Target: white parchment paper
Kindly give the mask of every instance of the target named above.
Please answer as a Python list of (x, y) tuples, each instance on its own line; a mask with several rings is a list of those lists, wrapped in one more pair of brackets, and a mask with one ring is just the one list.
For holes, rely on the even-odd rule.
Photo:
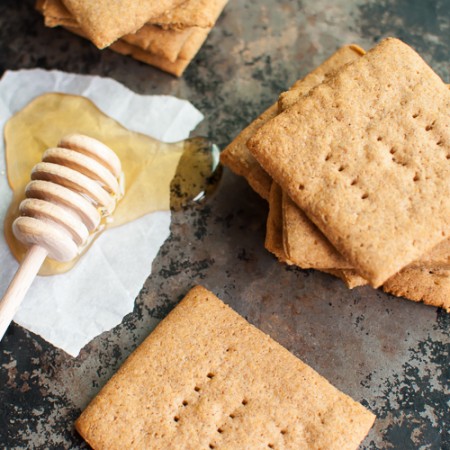
[[(150, 214), (130, 223), (103, 233), (75, 267), (66, 274), (49, 277), (37, 277), (34, 282), (14, 320), (19, 324), (40, 335), (46, 340), (73, 356), (77, 355), (82, 347), (100, 333), (113, 327), (121, 322), (124, 315), (132, 311), (135, 299), (151, 270), (153, 260), (169, 235), (170, 223), (170, 211), (163, 211)], [(150, 96), (138, 95), (112, 79), (64, 73), (59, 71), (33, 70), (7, 71), (0, 81), (0, 127), (2, 131), (7, 120), (37, 96), (49, 92), (57, 92), (82, 95), (90, 99), (104, 112), (131, 130), (143, 133), (166, 142), (175, 142), (186, 138), (203, 118), (202, 114), (189, 102), (168, 96)], [(4, 143), (2, 138), (0, 145), (0, 297), (5, 291), (18, 267), (16, 260), (11, 255), (3, 234), (4, 219), (12, 194), (7, 182)]]

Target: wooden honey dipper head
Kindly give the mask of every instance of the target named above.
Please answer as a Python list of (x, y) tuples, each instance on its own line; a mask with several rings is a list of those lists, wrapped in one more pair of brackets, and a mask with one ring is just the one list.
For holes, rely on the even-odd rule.
[(42, 161), (33, 168), (30, 181), (25, 190), (26, 199), (22, 201), (19, 208), (20, 216), (13, 222), (12, 226), (15, 237), (30, 249), (0, 303), (0, 339), (1, 339), (46, 256), (61, 262), (70, 261), (78, 255), (93, 232), (99, 229), (102, 218), (111, 214), (122, 194), (122, 189), (120, 179), (122, 172), (120, 160), (111, 149), (96, 139), (79, 134), (72, 134), (62, 138), (56, 147), (47, 149), (43, 154)]
[(26, 187), (26, 198), (20, 205), (20, 216), (13, 222), (13, 232), (16, 238), (26, 245), (38, 245), (46, 250), (49, 257), (58, 261), (66, 262), (76, 257), (80, 250), (86, 243), (90, 234), (98, 228), (102, 217), (112, 214), (120, 194), (119, 177), (121, 173), (121, 164), (116, 154), (108, 147), (95, 139), (77, 134), (72, 134), (61, 139), (57, 147), (47, 149), (43, 155), (42, 161), (33, 168), (31, 175), (32, 180)]

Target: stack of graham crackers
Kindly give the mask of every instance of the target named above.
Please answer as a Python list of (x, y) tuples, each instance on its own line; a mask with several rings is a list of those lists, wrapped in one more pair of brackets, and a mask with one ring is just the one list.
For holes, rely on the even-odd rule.
[(222, 153), (222, 162), (238, 174), (245, 176), (256, 192), (269, 201), (270, 209), (267, 225), (266, 248), (284, 262), (308, 269), (317, 269), (342, 278), (350, 288), (366, 284), (382, 288), (387, 292), (450, 310), (450, 89), (411, 48), (397, 39), (386, 39), (367, 53), (353, 45), (342, 48), (310, 74), (280, 95), (278, 103), (272, 106), (244, 130)]
[(86, 0), (37, 0), (36, 8), (44, 15), (46, 25), (50, 27), (62, 26), (67, 29), (90, 40), (100, 49), (107, 47), (117, 52), (134, 58), (177, 76), (181, 75), (200, 49), (226, 4), (228, 0), (146, 0), (142, 1), (128, 0), (113, 2), (105, 0), (92, 1)]

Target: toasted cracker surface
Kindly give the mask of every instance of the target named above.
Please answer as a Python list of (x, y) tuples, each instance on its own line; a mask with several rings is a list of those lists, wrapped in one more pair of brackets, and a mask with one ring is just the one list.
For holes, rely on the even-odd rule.
[(383, 284), (383, 290), (394, 295), (406, 298), (415, 301), (420, 302), (445, 309), (448, 312), (450, 312), (450, 265), (421, 266), (407, 267)]
[(302, 98), (292, 107), (262, 127), (249, 142), (249, 147), (262, 165), (316, 224), (333, 244), (373, 286), (378, 286), (443, 240), (450, 230), (449, 174), (450, 132), (450, 92), (441, 80), (411, 48), (396, 39), (387, 39), (357, 61), (345, 67), (332, 78), (319, 86), (307, 97)]
[(65, 6), (91, 41), (99, 48), (105, 48), (126, 34), (133, 33), (140, 29), (145, 23), (183, 3), (183, 0), (161, 0), (157, 1), (149, 0), (144, 0), (137, 2), (133, 0), (125, 0), (112, 2), (107, 0), (98, 0), (94, 1), (86, 0), (62, 0)]
[(230, 448), (340, 449), (356, 449), (372, 425), (375, 416), (362, 406), (332, 386), (321, 376), (266, 335), (251, 325), (203, 287), (195, 287), (127, 360), (76, 421), (76, 428), (94, 449), (152, 448), (156, 449), (179, 448), (189, 449)]

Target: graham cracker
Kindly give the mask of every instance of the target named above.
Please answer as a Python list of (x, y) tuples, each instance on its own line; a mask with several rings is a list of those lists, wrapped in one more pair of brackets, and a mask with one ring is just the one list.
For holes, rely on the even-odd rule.
[(431, 266), (413, 267), (408, 267), (402, 270), (401, 272), (390, 279), (383, 285), (383, 290), (388, 293), (415, 301), (443, 308), (450, 313), (450, 265), (429, 265)]
[(250, 139), (259, 128), (277, 115), (277, 104), (273, 104), (256, 119), (243, 130), (239, 134), (221, 153), (220, 158), (222, 164), (228, 167), (236, 174), (244, 177), (253, 189), (265, 200), (269, 200), (270, 190), (272, 184), (272, 180), (270, 176), (261, 166), (249, 151), (246, 146), (246, 142)]
[(163, 15), (156, 17), (151, 20), (151, 23), (158, 25), (166, 29), (183, 29), (191, 27), (212, 28), (229, 0), (187, 0), (175, 8), (167, 11)]
[(262, 448), (307, 449), (311, 448), (336, 449), (356, 449), (372, 426), (375, 416), (361, 405), (329, 384), (324, 378), (262, 332), (251, 325), (207, 290), (199, 286), (191, 290), (186, 296), (127, 360), (76, 421), (76, 428), (91, 446), (97, 450), (105, 449), (144, 448), (163, 449)]
[[(286, 228), (283, 223), (283, 218), (281, 205), (283, 194), (280, 187), (276, 183), (272, 183), (269, 199), (269, 212), (267, 222), (266, 231), (265, 248), (270, 252), (275, 255), (280, 262), (290, 265), (297, 264), (289, 259), (288, 253), (286, 254), (283, 244), (284, 231)], [(367, 281), (362, 278), (353, 270), (326, 268), (318, 269), (319, 271), (330, 274), (343, 280), (347, 286), (351, 289), (367, 284)]]
[[(125, 35), (121, 39), (130, 44), (146, 51), (162, 57), (172, 62), (176, 61), (183, 46), (194, 31), (194, 28), (189, 28), (182, 30), (165, 30), (158, 26), (146, 24), (140, 29), (134, 33)], [(78, 24), (71, 16), (60, 0), (44, 0), (43, 7), (39, 9), (45, 17), (45, 25), (51, 27), (61, 26), (72, 29), (79, 28)], [(78, 32), (77, 34), (82, 34), (86, 37), (85, 33)]]
[(197, 28), (186, 41), (179, 53), (177, 59), (173, 62), (161, 56), (143, 50), (122, 40), (120, 40), (111, 45), (109, 48), (121, 54), (132, 56), (133, 58), (161, 69), (178, 77), (182, 75), (184, 71), (200, 49), (209, 34), (210, 29)]
[(296, 81), (288, 91), (280, 95), (287, 100), (280, 99), (280, 104), (275, 104), (271, 106), (254, 121), (243, 130), (239, 134), (221, 153), (221, 162), (232, 170), (236, 174), (244, 177), (253, 189), (264, 199), (268, 200), (272, 179), (270, 175), (264, 170), (248, 149), (246, 145), (247, 141), (266, 123), (277, 115), (279, 107), (293, 101), (293, 98), (297, 99), (306, 94), (318, 83), (326, 77), (344, 65), (359, 57), (363, 50), (359, 47), (355, 45), (349, 45), (341, 48), (317, 68), (309, 74), (303, 79)]
[(86, 0), (62, 0), (65, 6), (90, 40), (99, 48), (105, 48), (126, 34), (134, 33), (153, 18), (157, 17), (183, 3), (183, 0), (142, 0), (138, 2), (131, 0), (124, 0), (112, 2), (107, 0), (98, 0), (94, 1)]
[(347, 66), (260, 129), (247, 145), (262, 165), (316, 224), (343, 256), (352, 263), (359, 273), (376, 287), (438, 244), (449, 234), (450, 217), (448, 156), (450, 152), (450, 92), (442, 81), (411, 48), (397, 39), (387, 39), (357, 61)]

